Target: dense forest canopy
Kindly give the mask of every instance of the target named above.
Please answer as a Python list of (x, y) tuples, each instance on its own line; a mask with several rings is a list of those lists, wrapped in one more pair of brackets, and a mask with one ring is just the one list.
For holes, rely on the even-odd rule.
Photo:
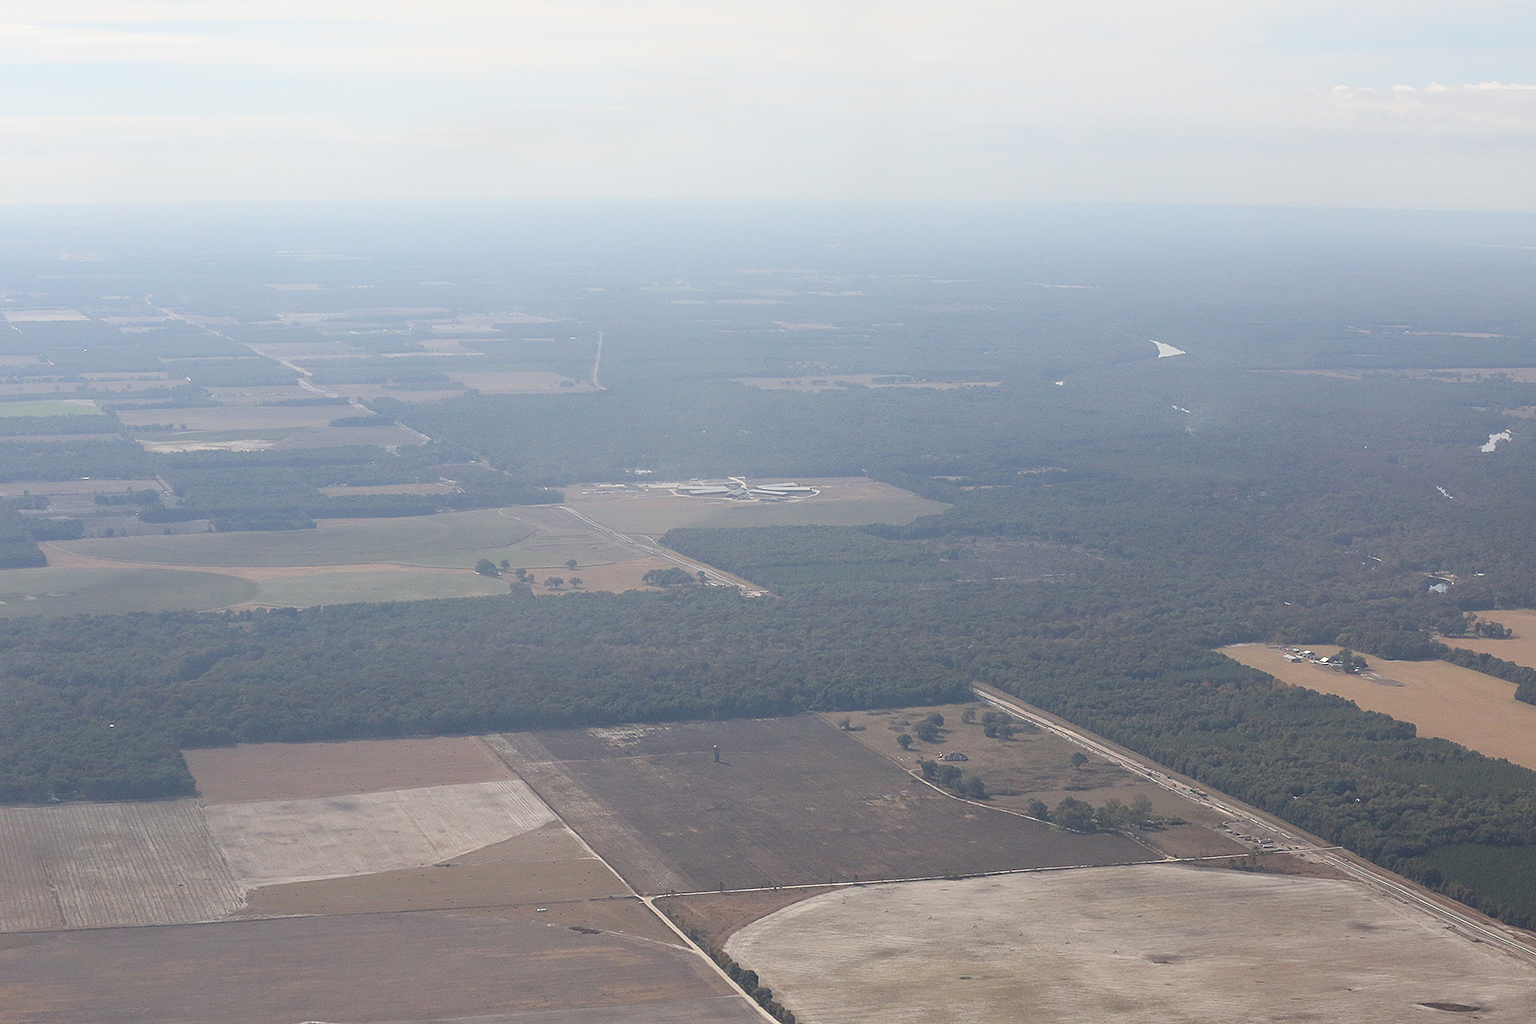
[[(1474, 611), (1536, 604), (1536, 353), (1530, 304), (1536, 218), (1459, 215), (1025, 207), (700, 209), (615, 207), (509, 211), (473, 224), (451, 207), (414, 222), (277, 224), (241, 235), (246, 254), (218, 266), (172, 253), (162, 239), (218, 229), (84, 228), (111, 271), (133, 275), (187, 318), (221, 318), (218, 334), (199, 334), (192, 319), (122, 334), (100, 320), (30, 323), (0, 339), (0, 356), (51, 361), (63, 388), (111, 406), (89, 367), (163, 368), (190, 359), (184, 378), (140, 387), (142, 407), (189, 408), (294, 375), (242, 345), (352, 345), (351, 356), (313, 371), (314, 387), (374, 384), (365, 408), (326, 411), (337, 430), (397, 423), (429, 439), (419, 445), (150, 455), (109, 416), (96, 434), (37, 416), (0, 435), (0, 481), (161, 476), (176, 494), (137, 513), (144, 523), (197, 515), (228, 529), (304, 527), (323, 515), (398, 515), (553, 499), (576, 482), (733, 475), (777, 479), (865, 474), (948, 504), (947, 511), (907, 524), (670, 532), (665, 544), (769, 589), (759, 600), (680, 583), (666, 593), (503, 598), (210, 615), (176, 614), (0, 621), (0, 797), (11, 800), (172, 795), (191, 790), (180, 747), (273, 739), (305, 740), (796, 712), (957, 699), (971, 681), (994, 684), (1375, 859), (1519, 921), (1536, 920), (1536, 897), (1481, 886), (1472, 849), (1536, 847), (1536, 774), (1474, 754), (1332, 697), (1286, 688), (1209, 650), (1231, 641), (1335, 642), (1378, 656), (1438, 657)], [(601, 387), (518, 395), (445, 386), (486, 360), (595, 385), (601, 331)], [(96, 279), (58, 276), (41, 241), (18, 260), (19, 283), (55, 306), (91, 305)], [(461, 489), (449, 499), (407, 495), (325, 498), (319, 487), (436, 480), (450, 464)], [(28, 564), (37, 509), (0, 509), (4, 556)], [(274, 292), (303, 248), (362, 257), (303, 263), (314, 289)], [(446, 354), (417, 309), (479, 331)], [(1478, 666), (1529, 686), (1521, 666), (1484, 658)], [(962, 387), (871, 387), (871, 375)], [(820, 391), (748, 386), (742, 379), (824, 384)], [(18, 237), (46, 237), (40, 226), (14, 223)]]

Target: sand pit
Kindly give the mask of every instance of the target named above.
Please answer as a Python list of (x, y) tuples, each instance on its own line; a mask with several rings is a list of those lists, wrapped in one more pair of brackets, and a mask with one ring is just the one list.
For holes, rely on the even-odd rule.
[(806, 1024), (897, 1024), (963, 1020), (966, 1024), (1266, 1021), (1317, 1021), (1392, 1024), (1434, 1013), (1425, 1004), (1442, 1003), (1481, 1008), (1485, 1017), (1502, 1020), (1536, 1019), (1536, 970), (1356, 884), (1321, 879), (1146, 865), (843, 889), (789, 907), (741, 929), (726, 945), (727, 952), (752, 968)]
[[(1420, 735), (1447, 739), (1483, 753), (1536, 769), (1536, 707), (1514, 700), (1515, 684), (1441, 661), (1399, 662), (1367, 657), (1370, 670), (1356, 675), (1307, 663), (1288, 663), (1279, 649), (1251, 644), (1223, 648), (1221, 652), (1243, 663), (1267, 672), (1286, 683), (1345, 697), (1364, 709), (1379, 712), (1416, 725)], [(1321, 655), (1337, 653), (1337, 647), (1319, 646), (1311, 648)]]
[(245, 888), (396, 870), (440, 863), (555, 821), (556, 817), (520, 779), (493, 782), (368, 793), (314, 799), (214, 805), (204, 808), (210, 832), (223, 853), (236, 880)]

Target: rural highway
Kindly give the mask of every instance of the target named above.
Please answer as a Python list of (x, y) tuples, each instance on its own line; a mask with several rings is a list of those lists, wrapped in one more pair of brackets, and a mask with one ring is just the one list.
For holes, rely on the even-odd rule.
[(1159, 765), (1106, 742), (994, 688), (974, 684), (971, 691), (985, 703), (1031, 723), (1188, 800), (1228, 816), (1258, 833), (1276, 835), (1289, 844), (1281, 849), (1327, 865), (1393, 899), (1426, 912), (1473, 939), (1493, 945), (1528, 962), (1536, 962), (1536, 944), (1523, 932), (1490, 922), (1448, 899), (1370, 863), (1345, 853), (1341, 849), (1224, 794), (1215, 794), (1167, 773)]
[(587, 527), (616, 542), (639, 550), (650, 556), (663, 559), (694, 574), (702, 572), (708, 580), (717, 584), (736, 587), (746, 593), (756, 594), (762, 591), (732, 579), (705, 564), (696, 562), (637, 537), (621, 533), (595, 521), (568, 505), (559, 505), (561, 509), (575, 518)]

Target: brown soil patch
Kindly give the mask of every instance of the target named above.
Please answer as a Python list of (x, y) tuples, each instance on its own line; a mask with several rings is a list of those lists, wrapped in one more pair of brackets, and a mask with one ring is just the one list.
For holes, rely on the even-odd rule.
[(211, 573), (232, 576), (257, 582), (325, 573), (357, 573), (407, 571), (415, 573), (437, 573), (459, 575), (468, 571), (464, 568), (412, 565), (401, 563), (364, 563), (294, 566), (254, 566), (190, 565), (110, 559), (86, 554), (63, 547), (54, 542), (44, 542), (39, 545), (44, 551), (50, 567), (83, 568), (147, 569)]
[(1530, 667), (1536, 667), (1536, 610), (1520, 609), (1480, 613), (1480, 617), (1506, 626), (1513, 630), (1513, 636), (1501, 639), (1442, 637), (1442, 641), (1451, 647), (1462, 648), (1488, 654), (1514, 663)]
[(827, 886), (658, 898), (656, 905), (684, 925), (702, 934), (717, 947), (723, 946), (726, 940), (739, 929), (769, 914), (803, 900), (830, 891)]
[(234, 747), (183, 751), (205, 804), (216, 804), (314, 798), (401, 789), (495, 781), (512, 778), (501, 761), (475, 737), (440, 737), (391, 740), (360, 740), (330, 743), (298, 743), (244, 744)]
[[(1221, 653), (1274, 676), (1285, 683), (1345, 697), (1364, 709), (1380, 712), (1415, 725), (1421, 735), (1447, 739), (1483, 753), (1536, 769), (1536, 707), (1514, 700), (1515, 684), (1441, 661), (1402, 662), (1368, 658), (1370, 671), (1354, 675), (1308, 663), (1287, 663), (1279, 649), (1255, 644), (1222, 648)], [(1336, 646), (1313, 646), (1318, 654), (1336, 654)]]
[[(558, 596), (569, 593), (592, 592), (621, 593), (628, 590), (657, 590), (643, 582), (643, 575), (649, 571), (674, 567), (671, 562), (658, 558), (642, 558), (631, 561), (597, 565), (584, 565), (573, 571), (563, 566), (530, 570), (530, 578), (534, 580), (533, 593), (537, 596)], [(559, 576), (568, 582), (559, 589), (551, 590), (543, 586), (543, 581), (551, 576)], [(580, 588), (570, 586), (569, 581), (573, 576), (582, 580)], [(515, 583), (515, 577), (505, 572), (503, 578)]]
[(1350, 880), (1350, 876), (1328, 864), (1311, 861), (1290, 853), (1251, 853), (1241, 857), (1207, 862), (1193, 866), (1204, 868), (1210, 868), (1268, 874), (1291, 875), (1307, 877), (1343, 880)]
[[(555, 923), (483, 913), (430, 911), (418, 913), (295, 918), (190, 926), (45, 933), (25, 937), (31, 942), (0, 948), (0, 1022), (67, 1024), (249, 1024), (254, 1021), (438, 1021), (450, 1018), (508, 1019), (533, 1024), (586, 1020), (750, 1022), (754, 1019), (743, 1002), (694, 952), (607, 931), (592, 935)], [(503, 1016), (528, 1011), (528, 1018)]]
[(565, 903), (627, 894), (627, 888), (562, 825), (555, 823), (440, 864), (350, 877), (269, 886), (249, 891), (243, 917), (269, 917), (302, 914), (358, 914), (397, 911), (491, 907), (525, 904)]
[[(810, 715), (791, 718), (642, 726), (513, 735), (499, 752), (556, 812), (641, 892), (654, 894), (974, 873), (1053, 865), (1121, 863), (1153, 859), (1155, 854), (1124, 836), (1070, 834), (1022, 817), (951, 799)], [(711, 748), (718, 743), (722, 761), (714, 763)]]

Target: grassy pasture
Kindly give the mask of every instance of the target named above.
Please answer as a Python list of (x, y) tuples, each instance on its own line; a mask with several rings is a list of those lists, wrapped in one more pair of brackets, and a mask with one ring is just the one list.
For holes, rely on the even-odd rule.
[(92, 401), (83, 399), (65, 399), (67, 400), (0, 402), (0, 418), (9, 417), (37, 417), (91, 415), (104, 415), (103, 411)]
[[(509, 735), (509, 765), (640, 892), (660, 893), (964, 873), (1046, 865), (1135, 862), (1155, 855), (1123, 836), (1063, 833), (1029, 820), (949, 799), (813, 716), (792, 718), (625, 727)], [(719, 744), (722, 763), (714, 764), (710, 747)]]
[[(306, 427), (326, 427), (332, 419), (358, 414), (355, 410), (342, 406), (317, 406), (309, 407), (226, 405), (206, 408), (146, 409), (125, 408), (118, 411), (119, 419), (131, 426), (159, 423), (185, 424), (187, 429), (193, 431), (240, 431), (274, 430), (292, 433)], [(242, 436), (258, 436), (242, 432)], [(155, 435), (168, 438), (175, 435)]]
[(1353, 1024), (1394, 1024), (1436, 1015), (1426, 1004), (1454, 1004), (1493, 1019), (1536, 1018), (1536, 970), (1444, 926), (1441, 922), (1352, 882), (1162, 865), (1141, 865), (845, 889), (818, 895), (738, 930), (724, 948), (739, 961), (751, 965), (792, 1011), (819, 1024), (883, 1024), (894, 1019), (1002, 1024), (1025, 1020), (1080, 1024), (1139, 1024), (1146, 1021), (1347, 1021)]
[(51, 567), (0, 570), (0, 616), (98, 614), (117, 614), (136, 611), (186, 610), (215, 610), (255, 600), (261, 590), (255, 582), (220, 573), (141, 567), (113, 567), (89, 568)]
[(741, 502), (724, 499), (682, 497), (659, 491), (648, 493), (631, 491), (585, 495), (576, 487), (566, 489), (567, 502), (597, 522), (624, 533), (658, 536), (675, 527), (727, 527), (811, 525), (846, 526), (874, 523), (907, 524), (922, 516), (935, 514), (949, 507), (876, 480), (858, 478), (800, 479), (796, 483), (821, 489), (818, 495), (803, 500), (780, 502)]
[[(1364, 709), (1381, 712), (1399, 720), (1413, 723), (1422, 735), (1448, 739), (1491, 757), (1501, 757), (1529, 768), (1536, 768), (1536, 707), (1514, 700), (1516, 684), (1442, 661), (1407, 662), (1368, 658), (1369, 671), (1354, 675), (1306, 663), (1287, 663), (1279, 651), (1264, 645), (1253, 644), (1222, 648), (1222, 653), (1252, 667), (1268, 672), (1285, 683), (1342, 696)], [(1326, 645), (1311, 647), (1320, 654), (1335, 654), (1339, 648)]]

